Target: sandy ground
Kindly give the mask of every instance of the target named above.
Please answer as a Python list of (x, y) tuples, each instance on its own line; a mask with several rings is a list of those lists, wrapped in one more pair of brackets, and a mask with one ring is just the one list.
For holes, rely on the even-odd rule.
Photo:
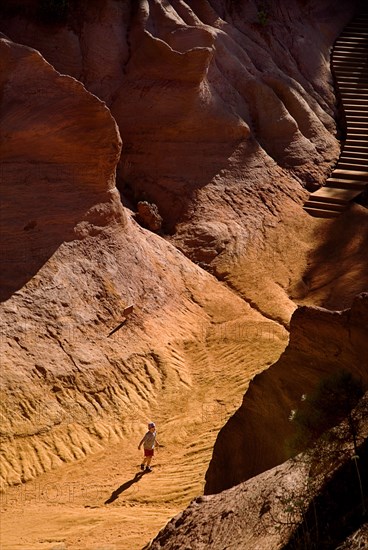
[(210, 335), (205, 345), (184, 341), (180, 356), (184, 356), (193, 383), (186, 393), (175, 387), (165, 402), (151, 404), (151, 418), (157, 422), (158, 439), (163, 448), (157, 449), (152, 473), (141, 475), (139, 467), (142, 453), (136, 448), (147, 427), (142, 422), (132, 418), (131, 431), (124, 440), (98, 453), (45, 474), (30, 482), (7, 490), (2, 496), (1, 507), (2, 518), (1, 533), (3, 550), (63, 549), (132, 550), (142, 548), (170, 518), (180, 511), (196, 496), (203, 493), (204, 478), (218, 431), (240, 404), (250, 378), (277, 359), (287, 344), (288, 331), (275, 323), (267, 325), (268, 321), (246, 337), (230, 328), (229, 333)]

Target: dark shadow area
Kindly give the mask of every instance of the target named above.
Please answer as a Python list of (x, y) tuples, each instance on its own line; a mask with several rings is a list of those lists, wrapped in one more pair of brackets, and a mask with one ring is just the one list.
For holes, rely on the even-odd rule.
[(368, 185), (365, 190), (359, 195), (354, 199), (354, 202), (363, 206), (366, 208), (368, 208)]
[[(245, 150), (244, 154), (251, 155), (259, 148), (258, 144), (250, 139), (237, 139), (227, 142), (204, 140), (200, 144), (187, 142), (181, 143), (159, 142), (160, 148), (156, 150), (151, 142), (147, 142), (139, 136), (139, 142), (135, 136), (130, 136), (131, 142), (124, 144), (118, 170), (117, 187), (121, 195), (123, 204), (136, 212), (138, 202), (145, 201), (157, 205), (159, 213), (163, 217), (162, 234), (173, 235), (175, 231), (176, 224), (184, 222), (190, 218), (197, 191), (209, 185), (221, 171), (231, 170), (231, 157), (237, 149), (243, 146)], [(161, 149), (167, 153), (162, 153)]]
[(63, 242), (78, 239), (75, 229), (76, 224), (86, 218), (86, 212), (102, 198), (91, 188), (96, 179), (96, 167), (88, 163), (69, 163), (23, 162), (4, 162), (0, 169), (0, 188), (1, 192), (0, 211), (0, 301), (2, 302), (10, 298), (12, 294), (21, 288), (36, 274), (55, 252)]
[(110, 504), (114, 502), (119, 496), (122, 493), (128, 489), (134, 484), (138, 482), (143, 476), (147, 472), (143, 471), (141, 472), (136, 473), (136, 475), (132, 479), (124, 483), (114, 491), (113, 491), (111, 495), (104, 503), (105, 504)]
[(349, 460), (342, 466), (338, 470), (326, 484), (321, 493), (314, 498), (304, 516), (303, 521), (296, 530), (288, 543), (284, 546), (282, 550), (296, 550), (308, 548), (308, 550), (331, 550), (335, 549), (368, 520), (367, 512), (368, 508), (368, 459), (368, 440), (367, 438), (359, 450), (359, 459), (356, 459), (359, 466), (357, 466), (354, 459)]
[[(318, 293), (317, 300), (318, 304), (329, 309), (339, 310), (350, 307), (353, 300), (356, 295), (368, 289), (368, 264), (366, 254), (368, 247), (368, 218), (366, 210), (352, 203), (351, 208), (323, 227), (324, 234), (323, 243), (313, 251), (309, 258), (308, 263), (310, 267), (303, 273), (302, 279), (308, 287), (308, 299), (312, 297), (314, 293)], [(320, 226), (318, 231), (323, 230)]]

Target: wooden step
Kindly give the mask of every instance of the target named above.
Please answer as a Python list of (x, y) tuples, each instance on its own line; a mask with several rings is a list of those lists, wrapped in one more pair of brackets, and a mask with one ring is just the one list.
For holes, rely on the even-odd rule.
[(362, 109), (363, 110), (357, 109), (349, 109), (345, 114), (349, 116), (357, 116), (366, 115), (366, 111)]
[[(363, 111), (367, 111), (366, 107), (367, 103), (367, 99), (363, 94), (362, 98), (360, 95), (362, 91), (365, 92), (368, 88), (368, 86), (360, 86), (356, 84), (347, 86), (338, 81), (337, 86), (340, 92), (341, 96), (343, 96), (345, 92), (352, 93), (355, 95), (350, 97), (346, 98), (347, 105), (353, 106), (355, 105)], [(357, 92), (354, 94), (355, 90)]]
[[(352, 114), (346, 115), (346, 117), (348, 121), (357, 122), (361, 121), (364, 123), (368, 123), (368, 112), (364, 114), (358, 115), (350, 115)], [(368, 124), (367, 125), (367, 130), (368, 128)]]
[[(344, 161), (340, 156), (340, 158), (336, 167), (336, 169), (349, 170), (357, 170), (362, 169), (367, 167), (367, 163), (366, 162), (362, 162), (361, 164), (352, 163), (347, 161)], [(368, 170), (367, 172), (367, 181), (368, 179)]]
[(348, 54), (351, 58), (352, 59), (360, 59), (364, 60), (366, 57), (367, 53), (367, 49), (365, 48), (360, 47), (356, 46), (340, 46), (336, 45), (334, 49), (334, 55), (337, 54)]
[(353, 126), (353, 124), (349, 124), (348, 127), (348, 131), (347, 135), (366, 135), (368, 139), (368, 131), (366, 125), (362, 123), (362, 125), (358, 127), (356, 121)]
[(364, 55), (363, 55), (361, 60), (355, 58), (357, 57), (351, 57), (351, 52), (345, 53), (334, 51), (332, 56), (331, 57), (331, 61), (332, 65), (335, 65), (335, 63), (342, 65), (346, 64), (348, 65), (352, 65), (356, 63), (360, 63), (363, 67), (366, 65), (366, 61), (367, 61)]
[(352, 124), (365, 124), (368, 132), (368, 113), (366, 112), (362, 112), (362, 113), (358, 115), (356, 114), (352, 115), (349, 113), (345, 115), (346, 121), (347, 123)]
[(355, 89), (357, 85), (361, 84), (365, 85), (362, 87), (368, 87), (368, 76), (363, 76), (357, 77), (353, 75), (352, 76), (346, 75), (337, 75), (337, 77), (339, 85), (341, 84), (350, 85)]
[(349, 107), (349, 106), (344, 105), (344, 108), (345, 114), (353, 114), (355, 115), (366, 114), (366, 110), (364, 109), (360, 109), (356, 106)]
[(353, 149), (349, 149), (343, 148), (340, 154), (340, 158), (343, 157), (349, 157), (357, 159), (363, 160), (367, 158), (368, 160), (368, 150), (367, 152), (361, 151), (356, 151)]
[(334, 71), (337, 75), (341, 75), (354, 76), (358, 77), (365, 73), (365, 67), (359, 68), (354, 64), (355, 65), (350, 67), (348, 66), (340, 66), (334, 67)]
[(363, 114), (361, 119), (349, 120), (349, 127), (354, 128), (361, 129), (365, 129), (368, 134), (368, 127), (367, 123), (368, 117), (368, 112), (364, 114)]
[(366, 104), (366, 100), (364, 99), (347, 99), (344, 103), (344, 109), (348, 109), (353, 110), (360, 109), (363, 113), (367, 112)]
[(349, 142), (345, 142), (343, 149), (344, 154), (345, 153), (353, 153), (355, 156), (359, 154), (359, 155), (364, 156), (368, 155), (368, 147), (365, 147), (357, 145), (350, 145)]
[(345, 62), (343, 63), (339, 63), (335, 64), (335, 62), (332, 66), (332, 71), (337, 75), (343, 72), (353, 72), (358, 74), (367, 73), (368, 69), (368, 65), (366, 66), (361, 63), (362, 62), (349, 64)]
[(368, 75), (368, 66), (367, 68), (363, 68), (358, 72), (354, 73), (348, 69), (343, 70), (347, 73), (342, 75), (342, 71), (335, 69), (333, 70), (335, 78), (335, 80), (339, 81), (341, 80), (345, 85), (350, 84), (355, 87), (357, 83), (366, 84), (365, 80), (367, 79)]
[(324, 186), (315, 192), (311, 194), (308, 200), (319, 201), (319, 200), (323, 201), (327, 200), (331, 203), (340, 204), (344, 204), (357, 196), (361, 194), (361, 190), (350, 189), (346, 189), (327, 187)]
[(343, 57), (348, 58), (352, 61), (366, 62), (366, 52), (357, 51), (345, 49), (341, 49), (339, 50), (334, 51), (333, 55), (334, 57), (345, 56)]
[(340, 213), (331, 211), (332, 210), (326, 210), (307, 207), (304, 207), (304, 209), (307, 213), (313, 217), (322, 218), (334, 218), (338, 217)]
[(368, 76), (368, 71), (354, 72), (345, 70), (343, 71), (334, 69), (335, 78), (339, 83), (340, 81), (347, 84), (350, 84), (355, 87), (356, 83), (363, 83), (367, 80)]
[[(356, 121), (360, 122), (359, 121), (366, 123), (368, 120), (368, 112), (364, 111), (361, 112), (352, 114), (353, 113), (350, 113), (346, 114), (347, 121), (348, 120)], [(368, 124), (367, 127), (368, 129)]]
[(347, 158), (357, 162), (358, 161), (362, 163), (368, 163), (368, 151), (367, 154), (358, 152), (358, 153), (353, 152), (353, 151), (344, 150), (341, 154), (340, 159)]
[(360, 78), (358, 79), (354, 77), (349, 78), (348, 76), (343, 76), (345, 77), (340, 77), (336, 80), (338, 80), (338, 86), (346, 88), (349, 87), (353, 90), (360, 89), (368, 89), (368, 77)]
[(350, 132), (349, 127), (348, 130), (346, 137), (346, 141), (352, 144), (362, 146), (368, 146), (368, 138), (365, 134), (361, 134)]
[(338, 50), (340, 51), (343, 50), (353, 50), (359, 52), (359, 53), (363, 51), (364, 52), (367, 48), (367, 43), (363, 41), (354, 42), (349, 42), (345, 40), (343, 41), (338, 40), (335, 44), (332, 51), (334, 52)]
[[(340, 94), (342, 99), (344, 99), (348, 101), (355, 98), (368, 100), (368, 90), (366, 91), (361, 91), (357, 92), (340, 90)], [(368, 112), (365, 114), (368, 115)]]
[(338, 41), (342, 38), (352, 37), (353, 36), (362, 37), (366, 39), (368, 39), (368, 32), (367, 28), (364, 28), (364, 25), (361, 25), (362, 28), (359, 30), (348, 25), (348, 26), (344, 28), (342, 32), (339, 36), (337, 40)]
[[(354, 96), (356, 97), (347, 98), (345, 103), (344, 108), (345, 106), (351, 110), (352, 107), (355, 107), (355, 110), (364, 111), (362, 112), (367, 112), (366, 107), (367, 101), (365, 98), (361, 98)], [(343, 93), (342, 90), (341, 93)]]
[(357, 13), (353, 20), (348, 23), (347, 28), (350, 28), (350, 26), (361, 25), (363, 25), (365, 29), (367, 28), (366, 26), (367, 24), (365, 19), (363, 18), (362, 20), (362, 13), (363, 13), (364, 16), (366, 12), (359, 12), (360, 13)]
[(340, 73), (342, 71), (353, 71), (357, 73), (367, 72), (367, 65), (361, 62), (356, 63), (344, 61), (338, 62), (340, 61), (334, 61), (332, 65), (332, 71), (336, 74)]
[(356, 35), (350, 40), (346, 37), (339, 38), (335, 43), (334, 47), (332, 48), (334, 49), (340, 46), (343, 47), (351, 47), (356, 45), (364, 50), (367, 46), (367, 39), (365, 36), (361, 35)]
[(368, 32), (367, 31), (367, 29), (364, 23), (360, 24), (358, 23), (359, 24), (355, 24), (348, 27), (346, 32), (350, 32), (359, 34)]
[(367, 184), (367, 175), (368, 177), (367, 171), (349, 170), (350, 171), (336, 169), (333, 173), (333, 177), (343, 178), (347, 177), (351, 180), (361, 180), (366, 182)]
[[(347, 133), (347, 138), (348, 140), (350, 135), (354, 140), (357, 139), (365, 141), (368, 139), (368, 136), (365, 136), (359, 132), (355, 132), (355, 131), (351, 124), (348, 126)], [(356, 136), (358, 137), (353, 137)]]
[(329, 187), (339, 189), (351, 189), (358, 190), (362, 192), (368, 184), (368, 181), (364, 182), (360, 182), (359, 180), (336, 178), (331, 177), (327, 179), (325, 187)]
[(364, 169), (368, 170), (368, 158), (356, 158), (343, 155), (341, 155), (339, 159), (336, 167), (346, 169), (346, 166), (355, 166), (357, 170), (358, 169), (364, 170)]
[(352, 145), (363, 146), (367, 147), (368, 145), (368, 137), (364, 135), (354, 133), (348, 128), (346, 136), (346, 141), (348, 142)]
[(365, 129), (368, 134), (368, 112), (360, 117), (354, 117), (354, 118), (347, 116), (345, 116), (345, 120), (347, 125), (351, 128), (355, 127), (357, 128), (361, 128)]
[(368, 129), (367, 120), (363, 120), (365, 119), (363, 118), (359, 120), (349, 120), (349, 128), (353, 130), (355, 129), (359, 130), (363, 129), (367, 133), (368, 133)]
[(341, 40), (345, 40), (353, 38), (358, 38), (364, 40), (368, 40), (368, 36), (367, 29), (365, 29), (359, 30), (347, 27), (342, 32), (339, 36), (337, 40), (338, 43)]
[(364, 67), (360, 70), (350, 70), (350, 68), (336, 68), (336, 67), (332, 69), (335, 75), (335, 76), (338, 80), (340, 79), (344, 80), (345, 78), (350, 79), (349, 82), (353, 79), (360, 82), (362, 80), (367, 77), (368, 72)]
[[(357, 168), (358, 171), (364, 171), (364, 170), (368, 172), (368, 160), (363, 157), (359, 159), (360, 158), (353, 158), (349, 157), (351, 158), (351, 162), (350, 163), (352, 166), (356, 165), (364, 168)], [(341, 161), (347, 163), (349, 163), (348, 159), (348, 155), (343, 153), (342, 153), (339, 158), (339, 162)]]
[(339, 205), (342, 207), (348, 202), (345, 198), (339, 197), (338, 195), (334, 196), (329, 196), (329, 191), (333, 191), (338, 193), (345, 190), (324, 187), (317, 191), (321, 193), (320, 195), (316, 195), (317, 192), (313, 193), (307, 201), (308, 202), (313, 201), (311, 202), (325, 203), (326, 201), (330, 204)]
[(361, 29), (356, 28), (358, 27), (352, 28), (348, 28), (341, 33), (340, 37), (344, 38), (347, 37), (363, 37), (366, 39), (368, 38), (367, 34), (368, 34), (366, 29), (362, 26)]
[(348, 204), (347, 200), (343, 203), (338, 204), (329, 202), (327, 198), (326, 197), (326, 201), (319, 201), (321, 200), (315, 201), (310, 199), (305, 202), (304, 207), (313, 208), (317, 208), (331, 211), (336, 212), (342, 212), (347, 208)]
[(342, 46), (355, 47), (357, 46), (358, 48), (367, 49), (367, 37), (357, 35), (353, 37), (347, 37), (340, 38), (336, 44), (336, 46)]
[[(335, 169), (344, 170), (352, 170), (355, 172), (366, 172), (367, 176), (367, 180), (368, 178), (368, 172), (366, 168), (366, 160), (364, 159), (355, 159), (354, 162), (345, 161), (340, 157), (338, 161), (337, 165)], [(341, 164), (345, 164), (342, 167)]]
[(336, 51), (334, 50), (331, 57), (332, 61), (332, 63), (336, 61), (340, 61), (341, 60), (347, 62), (357, 62), (355, 61), (361, 62), (364, 64), (366, 61), (366, 56), (363, 54), (357, 53), (359, 54), (355, 54), (352, 52)]
[(342, 52), (334, 52), (333, 57), (333, 59), (340, 60), (344, 60), (344, 62), (346, 62), (363, 65), (363, 69), (364, 68), (367, 58), (367, 52), (363, 53), (357, 52), (344, 52), (340, 51)]
[(358, 166), (363, 170), (368, 170), (368, 158), (347, 157), (344, 155), (345, 156), (341, 156), (336, 167), (340, 167), (340, 164), (350, 164)]
[(368, 46), (365, 45), (361, 43), (355, 42), (357, 43), (350, 42), (352, 43), (336, 44), (333, 51), (337, 53), (345, 52), (349, 54), (353, 52), (357, 54), (361, 54), (365, 55), (368, 50)]
[[(358, 189), (363, 188), (368, 184), (368, 177), (364, 179), (360, 179), (349, 175), (354, 171), (346, 170), (340, 170), (336, 168), (332, 173), (326, 180), (326, 186), (330, 187), (332, 186), (341, 187), (340, 183), (346, 186), (342, 188), (349, 188), (351, 185)], [(344, 175), (339, 174), (339, 172), (345, 172)]]

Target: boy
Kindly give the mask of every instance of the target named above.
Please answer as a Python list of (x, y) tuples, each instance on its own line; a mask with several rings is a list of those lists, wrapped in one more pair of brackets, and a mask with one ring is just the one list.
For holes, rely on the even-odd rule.
[(151, 472), (152, 470), (150, 466), (151, 461), (154, 454), (154, 448), (156, 443), (158, 448), (160, 445), (156, 439), (156, 428), (154, 422), (150, 422), (148, 425), (148, 431), (142, 439), (138, 446), (139, 451), (143, 443), (144, 457), (141, 466), (141, 470), (145, 470), (147, 472)]

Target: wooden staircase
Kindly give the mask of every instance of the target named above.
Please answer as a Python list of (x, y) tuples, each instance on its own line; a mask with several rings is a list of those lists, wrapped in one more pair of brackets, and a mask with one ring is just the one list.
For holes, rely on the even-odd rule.
[(314, 217), (331, 218), (339, 216), (348, 206), (350, 201), (366, 190), (368, 186), (368, 8), (362, 13), (356, 16), (346, 27), (335, 43), (332, 53), (332, 69), (337, 85), (337, 92), (341, 100), (346, 124), (346, 137), (339, 160), (336, 167), (326, 182), (325, 186), (312, 193), (304, 205), (304, 210)]

